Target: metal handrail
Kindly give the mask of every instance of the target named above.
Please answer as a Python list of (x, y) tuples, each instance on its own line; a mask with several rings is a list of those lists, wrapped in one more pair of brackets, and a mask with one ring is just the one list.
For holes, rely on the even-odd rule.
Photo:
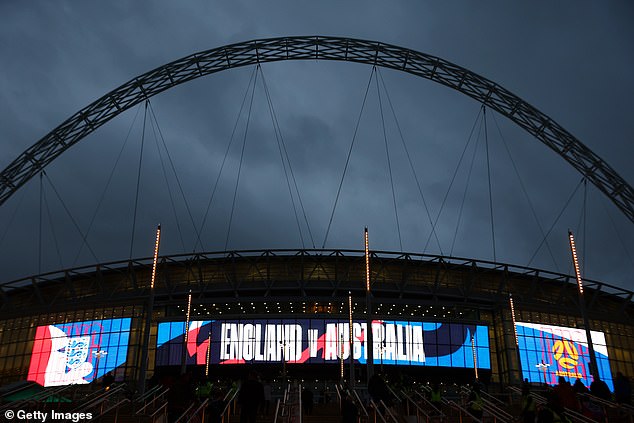
[(146, 399), (153, 395), (156, 391), (160, 390), (163, 386), (161, 385), (156, 385), (150, 389), (142, 395), (134, 399), (134, 402), (145, 402)]
[[(428, 413), (421, 407), (417, 404), (415, 400), (408, 395), (405, 391), (401, 390), (402, 395), (407, 399), (406, 405), (407, 403), (407, 411), (409, 414), (409, 403), (413, 404), (417, 411), (417, 422), (418, 420), (418, 412), (422, 413), (425, 417), (427, 422), (428, 420), (433, 417), (444, 418), (444, 414), (438, 410), (439, 414), (432, 416)], [(431, 406), (436, 410), (437, 410), (436, 406)]]
[(167, 411), (167, 408), (168, 402), (165, 402), (159, 407), (150, 415), (149, 416), (153, 423), (155, 420), (155, 416), (160, 413), (159, 412), (163, 411), (163, 415), (165, 415)]
[(209, 402), (209, 398), (207, 398), (192, 412), (189, 416), (186, 421), (188, 423), (191, 421), (194, 416), (198, 415), (202, 410), (203, 414), (206, 407), (207, 407)]
[(390, 386), (386, 384), (387, 387), (391, 394), (393, 395), (394, 399), (400, 402), (402, 401), (401, 399), (394, 391)]
[(446, 404), (453, 408), (458, 409), (461, 413), (463, 412), (470, 417), (476, 422), (478, 422), (482, 423), (482, 419), (480, 419), (475, 416), (466, 409), (454, 401), (452, 400), (446, 400)]
[(302, 384), (300, 383), (298, 383), (298, 405), (299, 409), (298, 411), (299, 419), (299, 423), (302, 423), (303, 415), (302, 393)]
[[(493, 416), (495, 421), (499, 420), (503, 422), (511, 422), (515, 420), (514, 416), (502, 409), (496, 405), (490, 400), (487, 398), (493, 398), (499, 402), (501, 402), (489, 394), (483, 391), (479, 392), (482, 402), (484, 411)], [(464, 395), (468, 393), (464, 385), (461, 389), (461, 393)]]
[(356, 399), (363, 412), (365, 417), (368, 418), (369, 418), (369, 414), (366, 408), (360, 398), (357, 392), (353, 388), (352, 392)]
[[(120, 406), (131, 401), (127, 398), (124, 398), (119, 401), (115, 404), (104, 410), (100, 410), (99, 414), (97, 415), (93, 415), (93, 418), (100, 417), (104, 415), (113, 409), (116, 409), (117, 411), (116, 415), (118, 416), (118, 410)], [(115, 420), (116, 422), (116, 417)]]
[(394, 423), (399, 423), (398, 420), (393, 414), (389, 407), (385, 404), (383, 400), (380, 400), (380, 404), (384, 407), (384, 409), (389, 417), (391, 418)]
[(169, 388), (165, 387), (163, 391), (154, 396), (154, 398), (150, 401), (146, 403), (144, 398), (144, 406), (135, 412), (135, 415), (140, 415), (150, 406), (154, 404), (157, 400), (161, 398), (169, 392)]
[(102, 404), (114, 395), (119, 393), (125, 389), (125, 384), (121, 384), (100, 394), (86, 403), (82, 404), (72, 412), (85, 412), (86, 410), (96, 406)]
[[(578, 423), (594, 423), (594, 420), (590, 418), (575, 410), (565, 407), (564, 410), (565, 414), (573, 420)], [(539, 405), (543, 405), (547, 403), (547, 399), (541, 395), (537, 393), (531, 391), (529, 394), (535, 401)], [(521, 394), (521, 390), (517, 387), (510, 387), (511, 390), (517, 393)]]
[(634, 406), (628, 404), (618, 403), (600, 398), (590, 393), (580, 393), (579, 396), (587, 398), (592, 401), (600, 404), (606, 407), (615, 408), (619, 408), (625, 411), (629, 414), (634, 414)]
[[(11, 408), (13, 409), (24, 408), (24, 405), (28, 404), (33, 401), (42, 401), (48, 397), (59, 395), (63, 392), (69, 389), (75, 385), (66, 385), (50, 389), (44, 389), (43, 391), (36, 393), (31, 397), (11, 402), (4, 404), (0, 407), (0, 411), (4, 411), (6, 409)], [(27, 386), (21, 389), (17, 389), (10, 392), (14, 393), (19, 392), (22, 390), (27, 389), (32, 386), (27, 385)]]
[(374, 419), (375, 423), (376, 423), (376, 418), (377, 416), (380, 417), (380, 418), (383, 423), (387, 423), (387, 422), (384, 416), (380, 413), (377, 405), (372, 398), (371, 400), (370, 398), (370, 404), (374, 411)]
[[(236, 396), (238, 395), (239, 389), (237, 389), (231, 388), (227, 393), (223, 399), (223, 402), (226, 402), (225, 406), (222, 411), (221, 418), (224, 423), (226, 415), (227, 419), (231, 414), (231, 405), (235, 399)], [(226, 399), (229, 398), (228, 400)]]
[[(278, 414), (280, 409), (280, 404), (281, 398), (278, 398), (276, 402), (276, 407), (275, 412), (274, 423), (277, 423)], [(224, 415), (223, 417), (223, 423), (224, 423)]]
[(424, 402), (434, 410), (439, 414), (437, 415), (444, 417), (445, 415), (442, 411), (442, 410), (437, 407), (422, 394), (420, 392), (416, 391), (415, 394)]
[(339, 404), (341, 408), (342, 399), (342, 395), (340, 391), (340, 390), (344, 389), (340, 387), (338, 383), (337, 383), (333, 386), (335, 386), (336, 396), (337, 394)]
[(195, 406), (195, 402), (192, 402), (185, 410), (175, 421), (174, 423), (178, 423), (187, 416), (190, 410)]
[(488, 400), (493, 403), (496, 403), (497, 408), (502, 407), (509, 405), (505, 403), (501, 400), (493, 395), (489, 394), (488, 392), (482, 391), (481, 392), (482, 396)]

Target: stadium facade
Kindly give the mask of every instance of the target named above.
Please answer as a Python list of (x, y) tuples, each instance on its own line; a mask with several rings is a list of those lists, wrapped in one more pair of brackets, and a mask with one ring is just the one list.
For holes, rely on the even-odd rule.
[[(263, 250), (160, 257), (154, 290), (150, 289), (152, 258), (101, 264), (32, 277), (1, 285), (0, 331), (0, 385), (27, 379), (46, 386), (91, 382), (112, 371), (117, 380), (139, 381), (147, 365), (147, 378), (165, 368), (210, 369), (210, 373), (234, 372), (246, 364), (260, 365), (264, 369), (291, 369), (297, 374), (336, 378), (343, 360), (347, 370), (351, 351), (358, 373), (368, 360), (365, 258), (362, 250)], [(594, 281), (584, 281), (585, 295), (580, 298), (574, 277), (541, 270), (468, 259), (376, 251), (371, 253), (371, 271), (373, 355), (375, 366), (423, 376), (437, 373), (472, 377), (477, 369), (480, 378), (496, 383), (517, 383), (520, 377), (536, 382), (556, 383), (559, 376), (591, 383), (588, 346), (580, 304), (582, 297), (590, 326), (599, 373), (612, 389), (612, 375), (619, 371), (626, 375), (634, 375), (634, 304), (631, 291)], [(514, 301), (515, 329), (509, 299), (510, 293)], [(352, 321), (349, 315), (351, 297)]]

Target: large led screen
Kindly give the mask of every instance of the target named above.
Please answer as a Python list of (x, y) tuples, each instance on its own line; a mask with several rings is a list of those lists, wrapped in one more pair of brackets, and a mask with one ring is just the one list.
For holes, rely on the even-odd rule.
[[(532, 382), (538, 383), (557, 384), (560, 375), (573, 384), (578, 377), (588, 387), (593, 380), (589, 370), (589, 349), (585, 330), (566, 327), (518, 322), (516, 324), (523, 377)], [(613, 389), (611, 372), (605, 338), (603, 332), (591, 331), (592, 342), (597, 361), (599, 376)]]
[[(185, 322), (162, 322), (158, 327), (156, 365), (179, 365), (185, 357), (187, 364), (205, 364), (209, 354), (209, 364), (269, 363), (285, 361), (289, 363), (337, 363), (342, 358), (347, 361), (350, 355), (350, 327), (348, 321), (324, 319), (276, 320), (220, 320), (191, 321), (188, 330), (186, 351), (183, 355)], [(475, 358), (479, 368), (490, 369), (488, 330), (486, 326), (451, 323), (434, 323), (410, 321), (375, 320), (372, 324), (374, 362), (387, 364), (436, 366), (472, 368)], [(352, 355), (359, 364), (367, 361), (366, 333), (367, 323), (354, 320), (352, 330)]]
[(131, 318), (77, 322), (37, 327), (27, 380), (34, 381), (45, 387), (75, 384), (84, 384), (89, 383), (122, 365), (126, 361), (129, 339)]

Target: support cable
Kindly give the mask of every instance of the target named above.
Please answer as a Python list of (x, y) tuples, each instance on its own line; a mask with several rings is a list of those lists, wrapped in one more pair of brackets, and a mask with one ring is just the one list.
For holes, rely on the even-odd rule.
[(634, 256), (630, 252), (627, 247), (625, 241), (621, 235), (621, 231), (618, 230), (616, 223), (610, 214), (606, 205), (603, 201), (601, 203), (608, 218), (611, 223), (623, 250), (628, 258), (632, 266), (632, 270), (634, 273)]
[(381, 96), (379, 86), (379, 79), (377, 76), (375, 79), (379, 104), (382, 127), (385, 148), (388, 167), (391, 190), (396, 221), (397, 230), (400, 249), (401, 253), (403, 250), (402, 237), (401, 235), (400, 224), (397, 206), (394, 183), (390, 157), (389, 150), (386, 128), (384, 116)]
[[(457, 236), (461, 221), (467, 194), (470, 184), (472, 173), (474, 166), (480, 140), (480, 135), (478, 135), (472, 156), (467, 176), (467, 180), (463, 194), (455, 229), (450, 251), (449, 256), (453, 255), (454, 248)], [(478, 130), (478, 134), (480, 134), (482, 127), (482, 123)]]
[(355, 128), (349, 150), (347, 156), (342, 175), (338, 188), (335, 200), (327, 228), (323, 243), (321, 249), (325, 248), (329, 233), (332, 223), (340, 194), (347, 170), (351, 156), (358, 131), (360, 122), (373, 76), (376, 70), (376, 66), (373, 66), (363, 99), (360, 112), (356, 123)]
[(560, 212), (554, 221), (537, 248), (532, 255), (526, 267), (530, 267), (532, 262), (546, 240), (563, 214), (566, 209), (575, 195), (585, 178), (585, 176), (580, 179), (580, 181), (575, 187), (573, 191), (566, 201)]
[[(44, 204), (47, 214), (49, 226), (50, 226), (52, 235), (53, 235), (53, 239), (59, 261), (60, 269), (63, 269), (64, 267), (58, 240), (54, 226), (52, 216), (48, 202), (46, 196), (45, 190), (43, 190), (43, 196)], [(40, 272), (41, 274), (41, 269)]]
[[(587, 263), (585, 259), (585, 242), (586, 238), (585, 225), (586, 204), (587, 184), (587, 179), (588, 178), (584, 177), (583, 184), (584, 190), (582, 198), (582, 206), (580, 211), (579, 220), (576, 227), (575, 232), (580, 235), (575, 238), (582, 239), (583, 246), (582, 259), (582, 263), (584, 263), (584, 275), (588, 275), (587, 268)], [(569, 261), (568, 274), (570, 274), (574, 271), (572, 267), (574, 263), (571, 261)]]
[[(262, 69), (260, 67), (260, 73), (270, 114), (276, 140), (284, 173), (289, 194), (300, 239), (302, 249), (305, 249), (305, 244), (294, 198), (286, 165), (283, 152), (281, 139), (282, 137), (281, 132), (276, 124), (276, 119), (274, 114), (272, 102)], [(290, 169), (290, 161), (288, 165)], [(314, 242), (313, 247), (314, 249)]]
[(148, 100), (149, 109), (150, 111), (151, 117), (154, 121), (164, 149), (166, 153), (171, 169), (174, 174), (177, 185), (192, 225), (197, 238), (198, 243), (200, 243), (202, 249), (204, 250), (202, 242), (200, 238), (200, 233), (196, 229), (196, 225), (189, 204), (185, 195), (173, 161), (157, 119), (156, 115), (153, 109), (151, 102)]
[(50, 178), (45, 171), (41, 171), (53, 190), (57, 198), (60, 202), (71, 221), (83, 240), (96, 263), (100, 261), (97, 257), (94, 251), (91, 247), (87, 240), (87, 235), (82, 231), (77, 222), (64, 201)]
[(152, 120), (150, 120), (150, 126), (152, 130), (154, 137), (155, 143), (159, 157), (162, 171), (167, 189), (170, 201), (171, 208), (175, 219), (177, 230), (181, 244), (183, 253), (186, 248), (184, 241), (181, 226), (178, 217), (172, 192), (164, 162), (163, 157), (158, 140), (158, 138), (155, 127)]
[[(425, 246), (423, 250), (423, 255), (426, 251), (432, 236), (432, 234), (436, 234), (435, 229), (443, 210), (452, 187), (454, 183), (459, 169), (461, 165), (468, 147), (470, 143), (475, 129), (479, 120), (484, 106), (481, 106), (479, 110), (469, 135), (455, 169), (451, 180), (442, 202), (439, 210), (433, 223), (432, 229), (432, 233), (428, 236)], [(445, 255), (444, 254), (441, 249), (439, 245), (441, 255)]]
[(244, 155), (248, 132), (254, 97), (255, 90), (257, 83), (258, 72), (257, 71), (260, 66), (258, 63), (256, 70), (253, 87), (251, 94), (250, 102), (248, 111), (246, 124), (240, 158), (237, 177), (233, 195), (232, 205), (231, 210), (227, 232), (224, 250), (227, 251), (227, 250), (234, 213), (237, 195), (241, 173), (242, 164), (243, 164)]
[(488, 185), (490, 217), (491, 223), (492, 244), (493, 252), (493, 259), (494, 263), (497, 263), (495, 236), (494, 216), (493, 209), (492, 187), (491, 178), (491, 173), (490, 160), (489, 147), (487, 126), (486, 111), (486, 107), (483, 106), (483, 112), (484, 130), (485, 140), (487, 168)]
[[(117, 157), (108, 177), (106, 184), (97, 203), (95, 210), (92, 215), (88, 228), (86, 232), (86, 237), (88, 237), (92, 228), (97, 215), (103, 201), (113, 178), (115, 171), (122, 156), (124, 150), (126, 146), (135, 123), (142, 105), (138, 105), (137, 109), (122, 146), (118, 153)], [(83, 249), (85, 242), (82, 241), (73, 261), (71, 266), (75, 266)]]
[(140, 184), (142, 166), (142, 162), (144, 146), (145, 128), (146, 128), (147, 112), (149, 100), (146, 100), (145, 104), (142, 134), (141, 141), (141, 147), (140, 151), (138, 168), (136, 188), (135, 201), (134, 207), (131, 238), (129, 259), (132, 260), (134, 239), (135, 233), (136, 223), (136, 219), (138, 207), (139, 190)]
[(440, 243), (431, 215), (429, 208), (425, 199), (419, 179), (415, 170), (411, 156), (407, 147), (401, 127), (399, 122), (385, 82), (382, 76), (380, 69), (376, 69), (382, 83), (394, 120), (396, 124), (403, 147), (411, 170), (417, 185), (418, 190), (425, 210), (428, 218), (431, 229), (430, 235), (433, 235), (437, 243), (439, 250), (442, 255), (442, 249)]
[[(225, 165), (228, 157), (231, 145), (232, 145), (239, 121), (251, 87), (251, 83), (253, 80), (257, 71), (257, 67), (255, 67), (250, 77), (248, 85), (245, 91), (238, 115), (234, 124), (228, 145), (227, 145), (223, 159), (209, 199), (207, 205), (198, 233), (198, 239), (204, 229), (211, 206)], [(201, 249), (203, 248), (201, 244)]]
[(492, 114), (492, 119), (496, 127), (511, 163), (519, 182), (522, 191), (527, 201), (534, 219), (538, 226), (541, 235), (545, 240), (545, 244), (557, 272), (560, 272), (559, 267), (553, 253), (549, 243), (544, 232), (544, 229), (536, 212), (535, 208), (522, 179), (515, 161), (512, 155), (509, 147), (503, 135), (496, 118), (495, 119), (495, 114)]
[(0, 237), (0, 244), (1, 246), (3, 242), (7, 235), (9, 231), (13, 226), (13, 222), (22, 203), (26, 193), (26, 190), (22, 190), (22, 192), (14, 210), (13, 211), (7, 222), (6, 228), (5, 228)]

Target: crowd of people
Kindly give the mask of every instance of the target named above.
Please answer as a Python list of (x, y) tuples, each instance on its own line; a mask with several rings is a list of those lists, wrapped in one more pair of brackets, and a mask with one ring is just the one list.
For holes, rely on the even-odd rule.
[(578, 378), (573, 385), (563, 377), (558, 377), (558, 384), (546, 393), (546, 403), (538, 407), (531, 395), (528, 381), (525, 380), (522, 389), (522, 409), (521, 416), (524, 422), (534, 422), (543, 423), (571, 421), (567, 413), (573, 412), (581, 414), (594, 420), (601, 421), (605, 419), (605, 409), (600, 402), (594, 401), (593, 397), (606, 402), (614, 402), (618, 404), (630, 404), (632, 391), (629, 380), (619, 371), (614, 380), (614, 393), (611, 392), (607, 384), (602, 379), (595, 379), (588, 389)]
[[(532, 391), (536, 387), (525, 380), (521, 390), (521, 399), (517, 416), (519, 421), (534, 423), (569, 422), (571, 412), (579, 413), (597, 421), (605, 420), (605, 407), (596, 399), (622, 404), (630, 404), (632, 393), (629, 379), (618, 371), (614, 379), (614, 392), (611, 392), (607, 384), (601, 380), (595, 380), (588, 389), (579, 378), (572, 384), (563, 377), (559, 377), (557, 385), (551, 387), (539, 387), (540, 391), (536, 397)], [(271, 384), (261, 381), (257, 372), (251, 371), (241, 382), (213, 383), (207, 378), (195, 382), (189, 373), (168, 381), (170, 388), (168, 401), (170, 418), (178, 417), (195, 397), (201, 402), (208, 400), (206, 411), (207, 421), (214, 423), (221, 421), (223, 412), (228, 404), (226, 392), (237, 392), (235, 399), (240, 411), (240, 423), (255, 423), (259, 417), (269, 416), (272, 411), (271, 402)], [(368, 382), (366, 403), (372, 401), (380, 412), (397, 409), (399, 400), (381, 374), (374, 374)], [(468, 394), (463, 397), (465, 409), (474, 421), (481, 421), (486, 409), (483, 388), (479, 382), (472, 384)], [(358, 399), (349, 392), (342, 392), (339, 412), (343, 423), (356, 423), (359, 415)], [(426, 388), (430, 414), (440, 414), (448, 410), (443, 397), (446, 393), (438, 382), (433, 382)], [(315, 394), (305, 386), (302, 392), (302, 412), (306, 415), (312, 415)], [(327, 391), (318, 392), (319, 403), (327, 403)], [(104, 387), (111, 385), (108, 378), (108, 382), (104, 381)]]

